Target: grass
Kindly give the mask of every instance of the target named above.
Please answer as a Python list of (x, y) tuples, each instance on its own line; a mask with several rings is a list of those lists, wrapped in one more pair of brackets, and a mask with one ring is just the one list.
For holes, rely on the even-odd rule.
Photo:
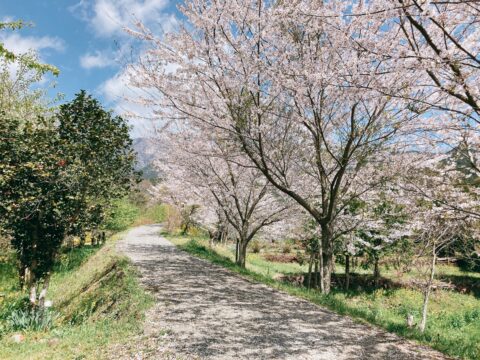
[(140, 214), (136, 220), (134, 224), (135, 226), (147, 224), (157, 223), (161, 223), (165, 221), (167, 210), (168, 205), (164, 204), (155, 204), (144, 208), (143, 208)]
[[(363, 321), (380, 326), (392, 332), (430, 346), (451, 356), (466, 359), (480, 359), (480, 299), (472, 295), (461, 294), (453, 291), (439, 290), (432, 295), (429, 307), (429, 317), (426, 331), (422, 334), (416, 328), (411, 329), (406, 326), (406, 314), (413, 314), (416, 321), (419, 321), (422, 301), (422, 293), (416, 290), (406, 289), (361, 291), (361, 290), (345, 292), (336, 288), (327, 297), (315, 291), (274, 280), (274, 275), (279, 274), (298, 273), (306, 268), (296, 264), (273, 263), (265, 260), (258, 254), (248, 254), (247, 259), (246, 269), (239, 268), (233, 261), (233, 246), (216, 245), (212, 248), (208, 247), (208, 241), (200, 237), (192, 239), (188, 237), (165, 235), (180, 248), (194, 255), (231, 270), (244, 276), (323, 306), (327, 307), (338, 313), (348, 315), (359, 321)], [(456, 268), (448, 269), (441, 265), (441, 272), (452, 275), (457, 273)]]
[[(51, 288), (47, 297), (53, 300), (53, 308), (57, 315), (53, 329), (46, 331), (25, 331), (25, 341), (15, 344), (11, 339), (13, 333), (7, 327), (0, 331), (0, 359), (92, 359), (103, 358), (110, 344), (121, 343), (128, 337), (140, 331), (144, 312), (154, 301), (141, 289), (137, 281), (137, 275), (127, 259), (119, 255), (115, 250), (115, 242), (121, 237), (118, 233), (101, 248), (85, 247), (63, 254), (58, 263), (51, 281)], [(18, 289), (14, 267), (14, 256), (0, 262), (0, 292), (5, 295), (0, 301), (0, 322), (8, 316), (8, 313), (23, 295)]]

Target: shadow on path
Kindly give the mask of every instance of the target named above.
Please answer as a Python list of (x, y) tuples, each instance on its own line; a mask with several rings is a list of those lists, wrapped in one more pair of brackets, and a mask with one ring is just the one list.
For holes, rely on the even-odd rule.
[(133, 229), (119, 245), (121, 250), (129, 256), (142, 273), (141, 282), (154, 294), (159, 304), (160, 313), (156, 318), (155, 329), (169, 329), (176, 337), (175, 351), (187, 359), (195, 356), (208, 359), (446, 359), (442, 355), (428, 348), (414, 344), (377, 328), (355, 323), (347, 317), (341, 316), (310, 303), (259, 284), (250, 282), (224, 269), (186, 254), (158, 235), (161, 227), (154, 225)]

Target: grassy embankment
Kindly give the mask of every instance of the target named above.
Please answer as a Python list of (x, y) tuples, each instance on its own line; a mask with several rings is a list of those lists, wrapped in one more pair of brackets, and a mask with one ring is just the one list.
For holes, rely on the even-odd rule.
[[(102, 248), (87, 246), (70, 250), (65, 249), (55, 268), (47, 298), (53, 300), (53, 306), (48, 318), (51, 323), (43, 329), (38, 329), (38, 323), (34, 326), (22, 325), (22, 319), (13, 320), (12, 315), (24, 308), (26, 294), (19, 290), (13, 250), (0, 255), (0, 359), (96, 359), (105, 357), (111, 344), (124, 343), (127, 338), (136, 334), (141, 330), (145, 310), (154, 303), (151, 298), (139, 285), (135, 271), (127, 259), (116, 252), (115, 244), (122, 236), (121, 232), (109, 238)], [(162, 221), (164, 210), (161, 205), (143, 209), (123, 199), (117, 205), (117, 211), (107, 225), (110, 230), (116, 232), (124, 230), (131, 226)], [(15, 333), (25, 338), (19, 344), (12, 340)]]
[[(242, 269), (234, 264), (234, 246), (217, 245), (210, 249), (207, 239), (200, 237), (186, 237), (165, 234), (166, 236), (180, 248), (196, 256), (203, 258), (247, 277), (329, 308), (339, 313), (348, 315), (356, 319), (378, 325), (390, 331), (426, 344), (451, 356), (468, 359), (480, 359), (480, 299), (478, 294), (463, 294), (448, 290), (438, 290), (433, 293), (429, 307), (429, 318), (426, 331), (422, 335), (418, 330), (406, 327), (406, 314), (413, 314), (417, 322), (420, 318), (422, 299), (422, 293), (414, 289), (358, 289), (347, 292), (335, 288), (330, 295), (324, 296), (315, 291), (274, 280), (280, 274), (298, 274), (306, 271), (306, 265), (302, 266), (295, 263), (279, 263), (266, 261), (261, 254), (248, 253), (246, 269)], [(464, 273), (452, 266), (439, 266), (439, 275), (475, 277), (480, 282), (480, 273)], [(388, 277), (394, 274), (387, 269), (383, 269), (383, 276)], [(336, 272), (344, 271), (341, 266), (337, 266)]]
[[(139, 331), (144, 311), (151, 305), (151, 299), (138, 285), (135, 273), (127, 259), (119, 255), (114, 249), (114, 245), (120, 234), (111, 237), (102, 248), (83, 247), (75, 249), (62, 255), (51, 281), (51, 287), (48, 298), (53, 300), (53, 308), (52, 312), (53, 326), (48, 330), (19, 329), (11, 321), (11, 312), (20, 307), (23, 295), (18, 288), (13, 255), (0, 262), (0, 291), (4, 296), (0, 301), (0, 359), (88, 359), (101, 358), (109, 344), (120, 342)], [(12, 334), (22, 334), (25, 338), (20, 344), (12, 341)]]

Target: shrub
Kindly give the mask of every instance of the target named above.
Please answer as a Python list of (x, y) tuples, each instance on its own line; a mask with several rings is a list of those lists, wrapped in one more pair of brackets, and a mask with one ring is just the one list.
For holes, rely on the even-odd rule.
[(128, 199), (123, 199), (116, 202), (110, 214), (106, 220), (104, 224), (105, 229), (116, 231), (121, 231), (125, 230), (131, 226), (136, 220), (140, 216), (140, 211), (138, 207), (128, 201)]
[[(0, 236), (0, 254), (3, 254), (8, 252), (11, 248), (10, 239), (1, 235)], [(0, 235), (2, 231), (0, 228)]]
[(149, 207), (147, 211), (148, 215), (153, 222), (158, 223), (162, 223), (166, 220), (167, 216), (168, 209), (168, 205), (164, 204), (156, 204), (150, 207)]
[(263, 255), (264, 259), (270, 262), (285, 263), (290, 263), (297, 262), (297, 258), (296, 255), (292, 254), (267, 254)]
[(253, 240), (250, 245), (251, 251), (253, 253), (260, 253), (262, 247), (260, 242), (257, 240)]
[(461, 258), (458, 262), (458, 266), (464, 271), (469, 271), (480, 272), (480, 254), (479, 254), (475, 252), (470, 255), (471, 256)]
[(296, 262), (301, 266), (306, 263), (308, 262), (308, 258), (304, 252), (298, 251), (296, 253)]
[(288, 254), (292, 251), (292, 247), (291, 243), (288, 242), (284, 242), (282, 246), (282, 253), (284, 254)]
[(173, 233), (180, 229), (182, 223), (182, 219), (181, 215), (179, 211), (176, 207), (171, 206), (167, 206), (166, 208), (165, 215), (165, 230), (170, 233)]
[(57, 317), (56, 313), (49, 309), (39, 309), (31, 308), (29, 309), (18, 309), (13, 311), (7, 319), (7, 328), (13, 331), (23, 331), (27, 330), (40, 331), (44, 331), (52, 328)]

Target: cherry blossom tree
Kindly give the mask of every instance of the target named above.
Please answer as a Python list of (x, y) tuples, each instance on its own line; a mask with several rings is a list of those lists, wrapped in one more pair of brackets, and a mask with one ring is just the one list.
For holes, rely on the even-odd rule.
[(384, 180), (387, 151), (399, 145), (395, 138), (412, 116), (397, 99), (369, 89), (382, 88), (384, 93), (400, 92), (407, 86), (401, 74), (393, 73), (381, 77), (375, 76), (382, 71), (383, 64), (356, 50), (352, 38), (357, 29), (341, 17), (331, 18), (313, 17), (303, 14), (321, 5), (341, 14), (344, 7), (333, 3), (306, 2), (302, 5), (253, 1), (226, 2), (190, 1), (181, 9), (189, 23), (177, 33), (158, 38), (140, 24), (132, 34), (150, 43), (152, 49), (130, 70), (132, 85), (162, 94), (157, 100), (145, 99), (145, 103), (154, 107), (162, 118), (173, 121), (196, 121), (208, 131), (223, 132), (274, 187), (295, 201), (313, 217), (321, 229), (323, 266), (321, 273), (324, 291), (330, 292), (330, 279), (333, 266), (333, 244), (336, 239), (354, 228), (341, 228), (338, 219), (350, 202), (359, 197), (368, 195), (368, 191)]
[[(444, 123), (433, 127), (443, 143), (447, 144), (461, 154), (478, 176), (480, 172), (479, 150), (480, 144), (480, 89), (478, 85), (480, 80), (480, 28), (477, 24), (480, 17), (480, 9), (479, 4), (471, 1), (451, 2), (436, 2), (412, 0), (399, 0), (400, 10), (400, 20), (398, 24), (401, 30), (400, 40), (394, 43), (397, 45), (405, 40), (408, 54), (414, 58), (417, 66), (416, 71), (423, 70), (427, 80), (418, 85), (425, 87), (427, 83), (428, 103), (433, 109), (442, 111), (435, 113), (438, 121)], [(433, 114), (427, 114), (428, 118)]]
[(247, 246), (254, 237), (270, 225), (281, 222), (284, 218), (289, 206), (288, 202), (273, 191), (272, 187), (258, 170), (245, 164), (245, 160), (242, 154), (236, 153), (235, 149), (212, 134), (208, 135), (204, 132), (197, 129), (193, 126), (181, 128), (176, 127), (169, 137), (169, 150), (166, 159), (162, 162), (169, 167), (170, 184), (176, 187), (171, 191), (175, 194), (185, 194), (184, 199), (202, 205), (200, 210), (210, 215), (205, 217), (200, 221), (211, 232), (212, 225), (225, 225), (224, 220), (229, 224), (236, 234), (236, 263), (245, 268)]
[(395, 1), (346, 1), (344, 10), (325, 14), (320, 10), (310, 12), (311, 17), (336, 17), (343, 16), (349, 19), (351, 26), (361, 30), (363, 37), (354, 32), (351, 36), (357, 51), (367, 54), (384, 65), (384, 71), (375, 73), (380, 77), (392, 72), (401, 73), (410, 85), (400, 92), (392, 92), (378, 86), (376, 90), (396, 97), (403, 98), (411, 109), (422, 114), (420, 127), (430, 132), (423, 139), (429, 142), (435, 142), (434, 146), (451, 148), (462, 152), (474, 171), (479, 175), (480, 103), (480, 28), (478, 24), (480, 9), (478, 2), (472, 1), (437, 1), (415, 0), (397, 0)]
[(417, 245), (418, 253), (418, 260), (423, 278), (422, 288), (423, 294), (422, 316), (419, 326), (420, 331), (424, 333), (427, 322), (428, 304), (434, 282), (438, 255), (447, 247), (460, 241), (463, 236), (467, 236), (472, 237), (478, 240), (480, 237), (478, 231), (479, 219), (466, 213), (438, 203), (437, 201), (430, 201), (425, 199), (425, 197), (410, 193), (409, 203), (410, 202), (411, 219), (408, 225), (412, 233), (412, 238)]

